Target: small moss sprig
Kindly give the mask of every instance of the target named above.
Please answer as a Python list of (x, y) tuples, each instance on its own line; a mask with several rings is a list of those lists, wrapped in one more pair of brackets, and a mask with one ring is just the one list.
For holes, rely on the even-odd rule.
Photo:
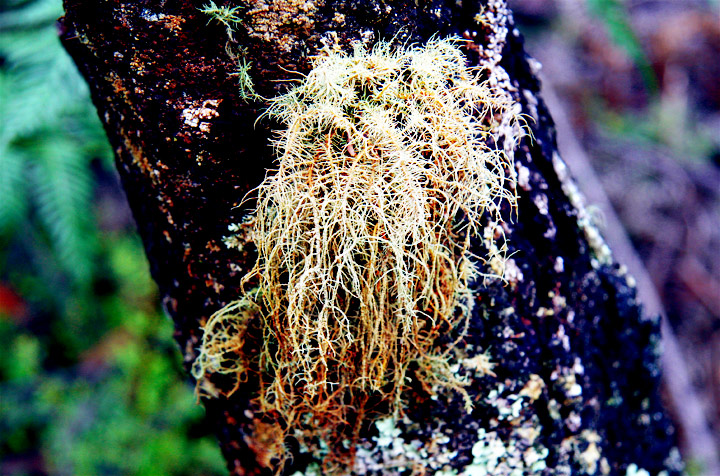
[[(242, 23), (242, 19), (239, 15), (243, 8), (242, 6), (219, 6), (212, 0), (208, 3), (198, 10), (210, 17), (209, 23), (214, 20), (220, 22), (225, 26), (229, 42), (226, 46), (226, 51), (236, 64), (235, 70), (231, 75), (237, 78), (240, 99), (245, 102), (259, 98), (254, 89), (254, 83), (250, 74), (251, 66), (251, 62), (247, 60), (246, 52), (242, 47), (238, 47), (234, 39), (234, 33), (238, 25)], [(240, 49), (236, 54), (232, 49)]]
[(256, 93), (254, 87), (254, 83), (250, 74), (251, 64), (247, 59), (244, 51), (241, 51), (240, 55), (235, 57), (236, 65), (236, 69), (232, 76), (236, 77), (239, 91), (239, 96), (242, 101), (247, 102), (254, 99), (258, 99), (259, 97)]
[(210, 0), (210, 3), (202, 6), (199, 10), (203, 13), (211, 17), (208, 23), (214, 20), (219, 22), (225, 26), (229, 38), (232, 39), (235, 28), (243, 21), (239, 14), (242, 10), (242, 6), (236, 6), (232, 7), (227, 5), (218, 6), (214, 1)]

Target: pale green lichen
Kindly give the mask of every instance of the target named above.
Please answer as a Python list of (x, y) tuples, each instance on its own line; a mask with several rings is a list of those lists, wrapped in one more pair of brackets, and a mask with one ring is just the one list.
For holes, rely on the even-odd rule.
[(415, 439), (407, 440), (403, 437), (403, 429), (408, 428), (404, 423), (401, 428), (399, 421), (393, 417), (388, 417), (376, 421), (375, 425), (379, 434), (372, 438), (372, 442), (364, 442), (357, 449), (357, 453), (352, 473), (360, 475), (381, 473), (390, 476), (405, 474), (410, 470), (414, 474), (436, 474), (445, 470), (448, 466), (457, 456), (457, 451), (449, 448), (450, 436), (440, 432), (433, 432), (424, 440)]
[(472, 448), (473, 462), (461, 472), (459, 476), (520, 476), (540, 474), (548, 467), (545, 461), (549, 453), (548, 449), (539, 445), (526, 447), (518, 444), (521, 440), (512, 438), (502, 438), (497, 432), (480, 429), (478, 433), (478, 440)]
[(532, 374), (518, 393), (512, 393), (504, 383), (499, 383), (488, 393), (482, 401), (497, 412), (496, 418), (492, 419), (489, 428), (478, 428), (478, 439), (472, 448), (473, 462), (460, 472), (448, 473), (462, 476), (515, 476), (540, 474), (548, 467), (545, 461), (550, 451), (537, 440), (543, 428), (533, 409), (534, 402), (539, 399), (546, 384), (537, 374)]

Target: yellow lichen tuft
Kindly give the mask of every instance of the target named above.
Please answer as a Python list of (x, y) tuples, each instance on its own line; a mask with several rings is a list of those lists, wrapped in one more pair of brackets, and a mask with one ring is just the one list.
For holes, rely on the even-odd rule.
[[(244, 357), (243, 349), (247, 328), (251, 321), (260, 309), (250, 298), (244, 297), (214, 313), (203, 327), (204, 331), (199, 353), (192, 365), (191, 373), (198, 383), (198, 394), (205, 396), (217, 396), (218, 390), (209, 382), (204, 379), (205, 374), (223, 374), (235, 376), (236, 385), (240, 383), (244, 379), (249, 368), (249, 363)], [(232, 394), (237, 389), (237, 385), (228, 394)]]
[(470, 239), (480, 236), (483, 214), (499, 223), (501, 202), (515, 206), (510, 159), (496, 147), (496, 118), (510, 113), (512, 105), (505, 95), (479, 80), (479, 71), (467, 67), (465, 57), (455, 41), (434, 39), (422, 47), (394, 48), (383, 42), (368, 52), (359, 45), (351, 55), (334, 53), (317, 59), (311, 72), (289, 92), (273, 100), (266, 114), (284, 125), (274, 143), (279, 165), (257, 189), (257, 205), (252, 217), (252, 238), (259, 252), (255, 267), (244, 279), (258, 289), (219, 312), (208, 321), (194, 375), (200, 380), (212, 372), (246, 372), (245, 356), (237, 356), (237, 363), (224, 362), (229, 350), (239, 351), (250, 310), (264, 332), (259, 364), (261, 387), (258, 402), (262, 410), (279, 416), (288, 427), (304, 426), (323, 438), (335, 424), (347, 424), (348, 408), (354, 416), (363, 414), (360, 402), (368, 396), (378, 397), (394, 413), (402, 409), (402, 396), (411, 375), (430, 391), (437, 387), (463, 389), (451, 367), (456, 342), (442, 336), (461, 335), (472, 308), (471, 282), (484, 275), (476, 262), (502, 256), (503, 245), (492, 248), (498, 256), (476, 257), (470, 253)]

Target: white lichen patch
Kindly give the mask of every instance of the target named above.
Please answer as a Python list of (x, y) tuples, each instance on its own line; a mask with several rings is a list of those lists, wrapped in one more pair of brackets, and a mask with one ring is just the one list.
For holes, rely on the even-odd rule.
[(512, 92), (518, 89), (513, 85), (505, 69), (499, 65), (502, 58), (502, 52), (505, 46), (509, 32), (507, 25), (512, 19), (512, 13), (505, 0), (491, 0), (475, 15), (475, 22), (490, 30), (486, 44), (479, 45), (472, 43), (468, 44), (469, 48), (478, 51), (480, 66), (489, 72), (488, 82), (492, 87), (496, 88), (506, 96), (508, 102), (513, 103), (513, 107), (502, 115), (497, 126), (498, 137), (502, 139), (505, 153), (510, 159), (514, 159), (514, 152), (520, 140), (526, 133), (523, 126), (523, 122), (517, 120), (518, 115), (522, 112), (521, 105), (512, 98)]
[[(555, 291), (551, 291), (548, 293), (548, 297), (551, 298), (554, 309), (557, 311), (564, 310), (567, 306), (567, 301), (565, 297), (555, 293)], [(559, 260), (561, 267), (562, 265), (562, 259)], [(557, 266), (558, 260), (556, 260), (556, 268)], [(561, 272), (560, 270), (556, 272)]]
[(529, 398), (532, 403), (539, 398), (542, 394), (543, 389), (545, 388), (545, 384), (541, 377), (536, 374), (531, 374), (528, 381), (519, 393), (520, 396), (525, 396)]
[(141, 13), (141, 18), (145, 19), (145, 20), (153, 22), (160, 21), (165, 19), (169, 16), (163, 13), (159, 13), (153, 12), (147, 9), (143, 9)]
[(242, 250), (244, 249), (246, 245), (252, 242), (250, 225), (247, 221), (239, 224), (230, 224), (228, 227), (229, 235), (222, 237), (222, 241), (227, 248)]
[(518, 162), (516, 163), (517, 171), (517, 183), (519, 187), (526, 191), (529, 191), (531, 187), (530, 184), (530, 170), (525, 166)]
[(634, 463), (633, 463), (628, 466), (626, 471), (625, 476), (650, 476), (650, 473), (644, 469), (640, 468)]
[(238, 235), (232, 234), (234, 235), (224, 236), (222, 240), (224, 244), (227, 248), (232, 248), (241, 249), (244, 243), (244, 241)]
[(498, 65), (502, 58), (502, 51), (506, 43), (508, 32), (508, 20), (512, 18), (510, 9), (509, 9), (505, 0), (490, 0), (474, 18), (476, 22), (491, 30), (488, 39), (487, 44), (482, 46), (481, 51), (484, 61), (489, 62), (494, 66)]
[(542, 215), (548, 215), (549, 210), (548, 207), (549, 204), (547, 196), (543, 193), (538, 193), (533, 197), (533, 201), (538, 211)]
[(487, 476), (491, 475), (514, 476), (541, 474), (547, 467), (545, 460), (549, 453), (548, 449), (538, 441), (543, 428), (533, 407), (542, 394), (545, 384), (538, 375), (532, 374), (519, 392), (513, 393), (503, 384), (499, 384), (485, 395), (484, 402), (497, 411), (497, 418), (491, 420), (489, 428), (478, 429), (478, 439), (472, 448), (473, 462), (460, 473), (463, 476)]
[(449, 448), (450, 437), (440, 432), (435, 432), (426, 440), (422, 441), (415, 439), (408, 441), (402, 437), (402, 431), (398, 426), (397, 420), (393, 417), (388, 417), (376, 421), (375, 425), (378, 431), (378, 435), (372, 438), (372, 442), (363, 442), (358, 445), (352, 474), (362, 475), (380, 472), (385, 475), (400, 475), (410, 470), (415, 474), (437, 474), (457, 456), (457, 452)]
[(551, 374), (551, 380), (562, 389), (568, 400), (576, 399), (582, 396), (582, 387), (578, 382), (581, 378), (584, 372), (584, 368), (578, 359), (576, 359), (575, 364), (571, 367), (558, 366)]
[[(539, 118), (538, 107), (539, 103), (538, 99), (532, 91), (525, 89), (523, 91), (523, 95), (526, 101), (527, 107), (527, 114), (538, 124)], [(530, 63), (532, 66), (532, 58), (530, 58)]]
[(218, 99), (208, 99), (199, 104), (195, 102), (190, 106), (186, 107), (181, 113), (181, 118), (184, 124), (190, 128), (197, 129), (202, 133), (206, 133), (210, 132), (211, 120), (219, 116), (217, 109), (222, 100)]
[(553, 309), (549, 309), (545, 307), (541, 306), (540, 305), (537, 310), (535, 315), (539, 318), (543, 318), (553, 316), (555, 313)]
[(498, 432), (481, 429), (478, 432), (478, 440), (472, 448), (473, 462), (461, 472), (459, 476), (520, 476), (542, 474), (547, 467), (545, 460), (550, 451), (542, 445), (527, 445), (519, 432), (515, 431), (512, 437), (507, 439), (501, 438)]
[(570, 343), (569, 337), (566, 332), (564, 324), (560, 324), (556, 333), (555, 334), (555, 338), (560, 341), (564, 350), (569, 353), (571, 348)]
[(515, 260), (511, 258), (507, 258), (504, 263), (504, 275), (505, 279), (508, 283), (512, 285), (516, 285), (524, 280), (524, 276), (522, 272), (518, 266)]
[[(522, 280), (522, 274), (515, 264), (514, 260), (510, 263), (511, 260), (506, 258), (507, 250), (507, 246), (505, 230), (500, 222), (492, 221), (482, 229), (483, 244), (488, 251), (488, 257), (487, 261), (489, 272), (480, 273), (484, 280), (502, 278), (506, 280), (509, 277), (513, 279), (512, 284), (516, 284), (520, 280)], [(508, 276), (508, 265), (514, 267)]]
[(186, 21), (183, 17), (175, 15), (169, 15), (164, 13), (156, 12), (147, 9), (143, 9), (140, 15), (144, 20), (155, 23), (158, 22), (162, 24), (162, 26), (172, 31), (176, 32), (182, 29), (182, 24)]
[(601, 440), (600, 436), (593, 430), (583, 430), (579, 436), (578, 441), (587, 445), (585, 449), (581, 451), (577, 454), (576, 459), (583, 469), (586, 474), (593, 475), (597, 473), (598, 468), (598, 464), (601, 458), (601, 448), (597, 445)]

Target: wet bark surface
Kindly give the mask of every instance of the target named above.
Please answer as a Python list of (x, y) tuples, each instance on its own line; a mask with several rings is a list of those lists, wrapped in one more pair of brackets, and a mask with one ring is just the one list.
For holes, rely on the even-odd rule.
[[(522, 46), (522, 40), (502, 2), (354, 1), (287, 2), (245, 2), (242, 11), (244, 20), (232, 37), (245, 50), (258, 93), (267, 98), (286, 90), (294, 72), (308, 72), (310, 57), (325, 47), (349, 48), (351, 42), (384, 39), (422, 43), (433, 35), (464, 37), (469, 62), (503, 68), (509, 77), (508, 88), (526, 116), (533, 135), (524, 138), (515, 152), (518, 209), (503, 227), (512, 259), (506, 281), (477, 282), (475, 312), (461, 347), (467, 359), (459, 363), (458, 373), (469, 378), (473, 410), (467, 413), (460, 396), (449, 390), (432, 399), (424, 389), (408, 387), (406, 415), (396, 422), (389, 445), (376, 424), (364, 427), (354, 455), (357, 474), (459, 474), (484, 469), (493, 474), (625, 474), (634, 467), (653, 474), (681, 472), (674, 433), (659, 400), (658, 320), (643, 315), (630, 279), (613, 260), (557, 153), (553, 123), (539, 95), (540, 86)], [(194, 360), (204, 324), (210, 315), (239, 296), (241, 278), (254, 261), (254, 253), (224, 246), (229, 225), (241, 222), (247, 210), (239, 206), (247, 192), (259, 184), (274, 162), (269, 142), (274, 124), (256, 120), (266, 105), (262, 100), (244, 102), (238, 92), (235, 59), (229, 54), (226, 28), (199, 12), (202, 2), (179, 0), (148, 2), (65, 0), (66, 15), (60, 21), (62, 41), (91, 87), (93, 99), (116, 154), (117, 166), (167, 312), (175, 322), (176, 336), (188, 368)], [(252, 404), (252, 381), (229, 397), (202, 399), (232, 474), (271, 474), (277, 464), (272, 432)], [(286, 443), (295, 457), (286, 463), (285, 474), (305, 471), (318, 455), (304, 454), (291, 438)], [(484, 353), (493, 365), (484, 373), (473, 364)], [(474, 248), (482, 257), (485, 244), (478, 238)]]

